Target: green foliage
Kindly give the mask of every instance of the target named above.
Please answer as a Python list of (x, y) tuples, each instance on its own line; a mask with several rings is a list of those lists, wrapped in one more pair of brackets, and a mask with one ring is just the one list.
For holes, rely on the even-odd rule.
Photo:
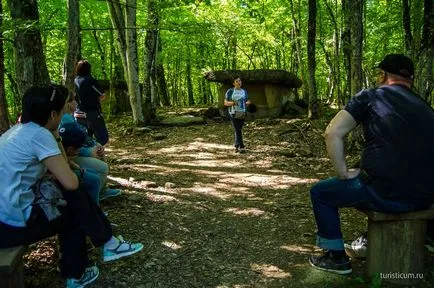
[[(307, 0), (210, 0), (206, 1), (194, 0), (166, 0), (157, 2), (159, 13), (160, 51), (157, 61), (163, 64), (170, 97), (174, 105), (185, 105), (187, 101), (187, 62), (191, 64), (191, 74), (195, 103), (202, 103), (202, 71), (212, 69), (287, 69), (301, 77), (302, 66), (296, 64), (295, 40), (299, 40), (302, 48), (301, 62), (306, 64), (307, 14)], [(397, 52), (404, 52), (404, 35), (402, 27), (402, 4), (400, 0), (390, 0), (374, 1), (370, 0), (365, 2), (363, 67), (367, 86), (372, 85), (374, 81), (372, 68), (386, 53)], [(111, 77), (110, 53), (116, 47), (106, 1), (96, 0), (80, 1), (81, 50), (82, 56), (92, 63), (94, 75), (99, 79)], [(4, 2), (4, 21), (2, 29), (5, 38), (13, 40), (13, 29), (17, 26), (24, 28), (28, 25), (40, 25), (50, 77), (53, 81), (60, 82), (62, 78), (62, 70), (66, 49), (66, 39), (67, 7), (64, 0), (52, 0), (50, 1), (38, 1), (40, 18), (39, 23), (11, 23), (7, 6)], [(340, 34), (343, 26), (341, 1), (318, 1), (317, 40), (322, 45), (317, 45), (316, 58), (317, 93), (322, 101), (337, 99), (337, 91), (345, 86), (345, 77), (342, 55), (337, 62), (333, 58), (331, 63), (340, 69), (339, 75), (341, 86), (330, 93), (330, 82), (334, 73), (326, 56), (333, 55), (335, 24)], [(144, 42), (147, 25), (147, 7), (145, 1), (138, 1), (136, 9), (137, 13), (137, 42), (139, 54), (139, 64), (140, 80), (143, 76)], [(411, 1), (411, 15), (415, 31), (420, 33), (422, 22), (422, 1)], [(14, 71), (14, 61), (11, 41), (5, 41), (5, 64), (7, 72), (13, 77)], [(293, 4), (294, 15), (300, 28), (299, 34), (294, 38), (294, 26), (290, 3)], [(14, 107), (15, 101), (10, 88), (10, 82), (6, 81), (10, 107)], [(212, 83), (210, 89), (215, 92), (217, 86)]]

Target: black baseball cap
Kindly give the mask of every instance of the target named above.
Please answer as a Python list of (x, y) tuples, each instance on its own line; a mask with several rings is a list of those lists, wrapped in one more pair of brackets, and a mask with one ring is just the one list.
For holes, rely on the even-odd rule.
[(412, 77), (414, 73), (414, 65), (412, 60), (406, 56), (402, 54), (389, 54), (375, 67), (381, 69), (387, 72), (398, 75), (408, 78)]
[(64, 123), (59, 129), (59, 135), (61, 136), (62, 140), (63, 147), (66, 149), (69, 147), (79, 148), (83, 146), (85, 144), (87, 137), (86, 133), (82, 130), (80, 128), (77, 124), (78, 123)]

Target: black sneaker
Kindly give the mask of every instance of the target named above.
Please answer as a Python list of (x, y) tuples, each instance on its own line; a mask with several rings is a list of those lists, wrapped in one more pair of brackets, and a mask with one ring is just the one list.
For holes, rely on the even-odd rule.
[(348, 257), (343, 257), (339, 259), (333, 259), (331, 253), (328, 251), (322, 255), (318, 256), (313, 256), (313, 255), (309, 257), (309, 262), (313, 267), (317, 269), (334, 273), (342, 275), (348, 274), (352, 272), (351, 263)]

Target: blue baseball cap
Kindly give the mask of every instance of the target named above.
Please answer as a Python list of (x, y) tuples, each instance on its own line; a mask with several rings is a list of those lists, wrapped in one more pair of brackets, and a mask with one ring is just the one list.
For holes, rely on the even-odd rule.
[(87, 136), (85, 132), (81, 130), (77, 123), (65, 123), (59, 127), (59, 135), (61, 136), (62, 140), (63, 147), (66, 149), (69, 147), (79, 148), (83, 146), (86, 142)]

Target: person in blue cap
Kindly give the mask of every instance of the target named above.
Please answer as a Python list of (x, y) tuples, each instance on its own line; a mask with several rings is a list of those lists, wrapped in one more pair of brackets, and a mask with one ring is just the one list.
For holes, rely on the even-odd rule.
[[(434, 201), (434, 182), (431, 178), (434, 173), (434, 132), (434, 111), (421, 97), (412, 90), (414, 67), (412, 60), (401, 54), (388, 54), (377, 66), (377, 79), (378, 87), (371, 89), (365, 89), (356, 94), (347, 104), (331, 121), (325, 131), (325, 140), (328, 154), (334, 167), (336, 176), (316, 183), (310, 190), (310, 195), (317, 227), (317, 245), (325, 251), (321, 256), (310, 256), (309, 261), (314, 268), (340, 274), (352, 273), (351, 263), (345, 252), (343, 237), (340, 226), (339, 208), (350, 207), (387, 213), (397, 213), (428, 209)], [(365, 140), (359, 168), (351, 169), (347, 165), (344, 147), (344, 137), (358, 125), (362, 126)]]

